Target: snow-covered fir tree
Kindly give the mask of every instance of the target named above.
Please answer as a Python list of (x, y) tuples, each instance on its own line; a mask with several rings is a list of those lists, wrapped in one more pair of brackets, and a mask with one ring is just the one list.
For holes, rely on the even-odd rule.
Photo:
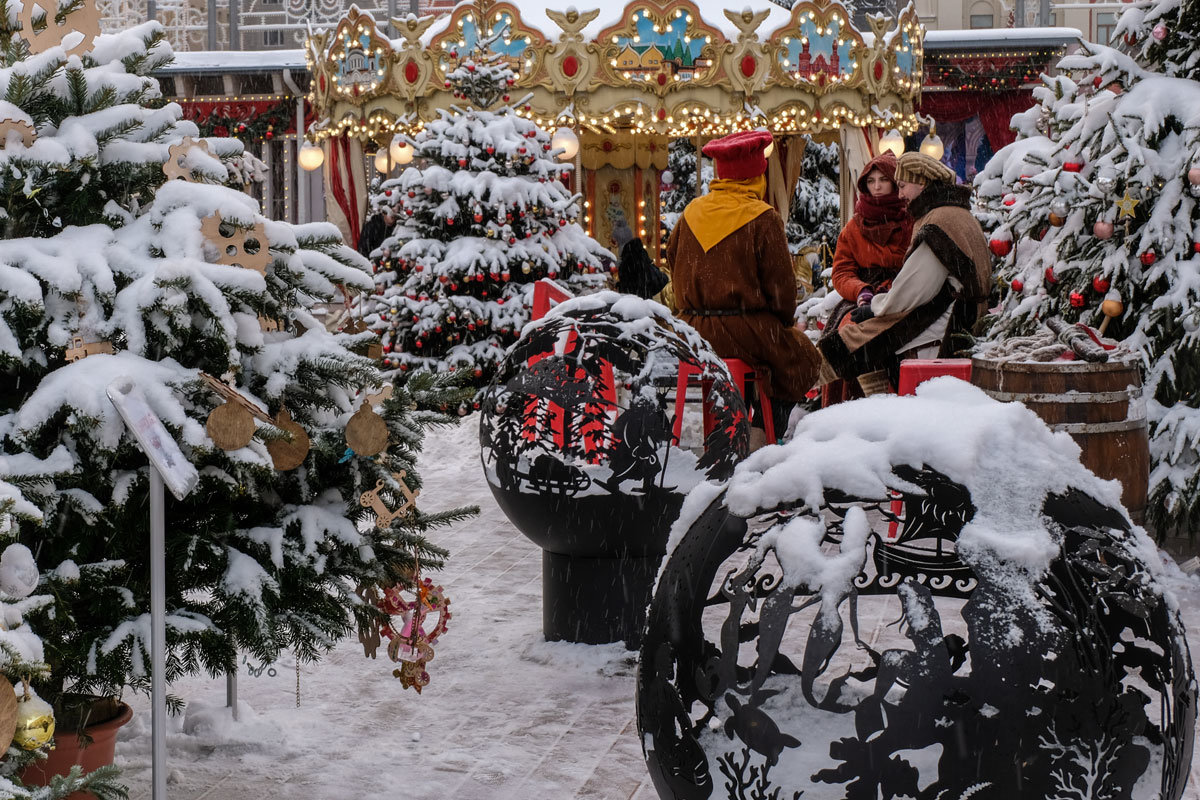
[(506, 350), (530, 318), (535, 281), (550, 277), (579, 295), (605, 286), (613, 257), (579, 227), (580, 195), (570, 193), (561, 181), (571, 167), (558, 162), (547, 133), (517, 114), (509, 93), (516, 74), (486, 49), (492, 40), (484, 39), (474, 54), (449, 74), (447, 84), (470, 106), (444, 111), (412, 139), (415, 161), (398, 178), (386, 181), (372, 203), (397, 221), (376, 255), (375, 293), (366, 296), (359, 310), (366, 324), (381, 336), (385, 364), (403, 375), (422, 370), (444, 373), (468, 373), (467, 381), (478, 388), (486, 385)]
[(1200, 80), (1200, 0), (1151, 0), (1147, 3), (1139, 3), (1123, 12), (1114, 33), (1114, 41), (1123, 43), (1128, 51), (1137, 58), (1143, 68), (1159, 72), (1169, 77)]
[[(211, 139), (187, 150), (183, 140), (198, 134), (174, 103), (153, 109), (160, 92), (150, 73), (173, 57), (159, 24), (152, 22), (92, 41), (82, 54), (67, 56), (60, 45), (33, 56), (19, 34), (15, 5), (0, 5), (0, 119), (14, 120), (0, 150), (0, 483), (8, 496), (16, 537), (33, 551), (42, 570), (40, 591), (54, 600), (27, 613), (42, 638), (48, 671), (34, 685), (62, 711), (65, 692), (112, 695), (149, 686), (148, 464), (105, 392), (114, 377), (131, 376), (201, 478), (186, 500), (166, 502), (168, 681), (191, 671), (235, 671), (238, 650), (270, 662), (288, 648), (302, 661), (315, 658), (379, 612), (358, 599), (355, 587), (392, 586), (411, 579), (414, 558), (434, 569), (446, 553), (425, 537), (430, 528), (470, 512), (412, 513), (380, 527), (359, 496), (377, 487), (388, 509), (405, 501), (397, 476), (412, 490), (421, 484), (415, 467), (425, 427), (451, 418), (409, 411), (416, 393), (459, 401), (442, 376), (426, 376), (377, 406), (390, 439), (385, 453), (369, 459), (347, 449), (347, 422), (383, 378), (374, 362), (354, 352), (367, 346), (371, 333), (330, 335), (312, 309), (346, 289), (370, 290), (369, 263), (345, 245), (327, 222), (295, 226), (263, 218), (255, 201), (230, 187), (226, 163), (243, 153), (237, 140)], [(224, 401), (203, 381), (202, 371), (238, 393), (260, 419), (239, 415), (224, 449), (215, 443), (209, 416)], [(67, 23), (82, 0), (62, 1), (57, 15)], [(181, 176), (166, 181), (164, 162)]]
[(789, 246), (794, 253), (810, 248), (818, 248), (824, 243), (831, 247), (836, 243), (840, 230), (840, 196), (839, 181), (840, 159), (837, 144), (822, 144), (805, 135), (806, 144), (802, 165), (802, 172), (797, 184), (786, 226)]
[[(1089, 45), (1059, 62), (1060, 73), (1035, 90), (1037, 106), (1013, 118), (1019, 139), (997, 154), (975, 180), (1004, 287), (1000, 316), (990, 335), (996, 339), (1032, 330), (1040, 318), (1059, 317), (1098, 326), (1110, 315), (1106, 333), (1134, 349), (1143, 359), (1151, 436), (1152, 469), (1147, 517), (1161, 535), (1200, 526), (1200, 280), (1200, 82), (1150, 71), (1125, 54), (1104, 46)], [(1132, 33), (1133, 51), (1160, 58), (1163, 51), (1138, 39), (1144, 21), (1167, 26), (1181, 37), (1185, 20), (1164, 11), (1170, 3), (1160, 3), (1152, 18), (1139, 6), (1120, 25)], [(1175, 53), (1187, 61), (1173, 66), (1175, 74), (1191, 74), (1197, 55), (1193, 51)], [(1189, 36), (1200, 29), (1193, 16)]]
[(701, 179), (701, 193), (705, 192), (708, 184), (713, 178), (713, 171), (711, 163), (702, 159), (703, 174), (698, 175), (697, 166), (697, 149), (690, 139), (677, 139), (670, 142), (668, 150), (668, 166), (663, 178), (664, 187), (660, 197), (660, 219), (664, 229), (664, 241), (688, 203), (697, 196), (696, 183), (697, 179)]

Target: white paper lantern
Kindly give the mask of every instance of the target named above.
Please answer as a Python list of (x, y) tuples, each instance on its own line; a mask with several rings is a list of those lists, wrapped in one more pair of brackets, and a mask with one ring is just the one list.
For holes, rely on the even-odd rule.
[(298, 162), (303, 169), (310, 172), (320, 168), (323, 164), (324, 158), (323, 148), (307, 141), (300, 148), (298, 156)]
[(903, 138), (897, 129), (889, 129), (881, 138), (879, 142), (880, 152), (889, 151), (898, 157), (905, 151), (905, 143)]
[(579, 149), (579, 139), (576, 133), (569, 127), (564, 126), (557, 129), (553, 135), (551, 141), (551, 147), (555, 150), (563, 150), (558, 156), (559, 161), (568, 161), (574, 158)]
[(400, 135), (396, 135), (393, 139), (390, 145), (390, 153), (393, 165), (406, 165), (412, 162), (415, 152), (414, 147)]
[(932, 132), (924, 138), (919, 148), (921, 153), (935, 159), (940, 160), (944, 153), (944, 146), (940, 138), (937, 134)]
[(387, 148), (381, 148), (376, 153), (374, 157), (374, 164), (376, 171), (383, 175), (389, 173), (389, 154)]

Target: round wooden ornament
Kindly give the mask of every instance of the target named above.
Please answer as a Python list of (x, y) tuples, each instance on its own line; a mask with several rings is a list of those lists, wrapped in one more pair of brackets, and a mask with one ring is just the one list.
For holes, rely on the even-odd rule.
[(369, 402), (363, 404), (347, 423), (345, 435), (347, 443), (357, 455), (370, 457), (378, 454), (386, 449), (389, 435), (385, 421), (374, 410)]
[(255, 427), (252, 415), (245, 407), (233, 402), (226, 402), (212, 411), (207, 420), (206, 429), (209, 436), (217, 446), (226, 451), (241, 449), (249, 444), (253, 437)]
[(280, 439), (269, 442), (267, 448), (271, 456), (276, 470), (287, 471), (294, 469), (303, 463), (310, 448), (310, 441), (308, 435), (300, 425), (294, 422), (286, 409), (281, 409), (275, 420), (275, 426), (292, 435), (292, 440)]

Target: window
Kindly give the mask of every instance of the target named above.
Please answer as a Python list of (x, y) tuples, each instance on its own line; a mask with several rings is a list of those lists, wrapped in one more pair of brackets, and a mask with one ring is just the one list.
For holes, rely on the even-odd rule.
[(994, 14), (971, 14), (969, 18), (969, 27), (972, 29), (988, 29), (994, 27)]
[(282, 47), (284, 35), (282, 30), (268, 30), (263, 32), (263, 45), (266, 47)]
[(1115, 27), (1116, 21), (1114, 12), (1101, 12), (1096, 14), (1096, 29), (1095, 42), (1103, 44), (1107, 44), (1111, 41)]

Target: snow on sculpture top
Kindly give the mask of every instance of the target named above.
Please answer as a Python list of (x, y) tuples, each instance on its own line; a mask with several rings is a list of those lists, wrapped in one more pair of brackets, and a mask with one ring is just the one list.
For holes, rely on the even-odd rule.
[(485, 0), (465, 0), (446, 16), (395, 19), (402, 38), (387, 42), (371, 17), (352, 7), (335, 31), (315, 34), (307, 42), (306, 53), (314, 78), (309, 98), (323, 117), (315, 133), (317, 139), (345, 133), (374, 140), (397, 131), (411, 133), (453, 101), (445, 78), (482, 38), (503, 30), (492, 49), (507, 58), (518, 75), (513, 94), (530, 93), (523, 112), (544, 127), (569, 119), (587, 130), (612, 133), (618, 129), (670, 136), (714, 135), (762, 124), (777, 132), (818, 132), (845, 126), (916, 127), (913, 105), (921, 84), (923, 30), (911, 3), (894, 18), (872, 17), (870, 33), (856, 30), (844, 5), (826, 0), (798, 2), (790, 11), (760, 0), (734, 11), (719, 0), (632, 0), (616, 14), (604, 9), (583, 10)]

